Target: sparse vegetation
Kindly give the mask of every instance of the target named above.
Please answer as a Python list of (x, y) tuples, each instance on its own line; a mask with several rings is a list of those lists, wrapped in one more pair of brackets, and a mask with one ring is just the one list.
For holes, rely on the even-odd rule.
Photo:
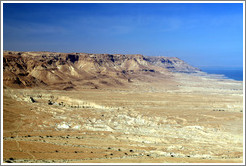
[[(241, 162), (243, 154), (243, 142), (242, 135), (243, 113), (242, 83), (230, 80), (222, 80), (205, 74), (183, 62), (182, 66), (178, 66), (179, 59), (173, 58), (150, 58), (139, 55), (134, 55), (122, 57), (118, 55), (92, 55), (76, 53), (71, 54), (55, 53), (37, 53), (33, 59), (27, 61), (23, 56), (32, 54), (23, 52), (21, 56), (15, 57), (18, 53), (11, 52), (12, 59), (4, 53), (4, 64), (3, 115), (3, 150), (4, 162), (8, 163), (37, 162), (41, 163), (104, 162), (192, 162)], [(10, 77), (8, 64), (9, 66), (11, 61), (20, 63), (17, 65), (12, 64), (15, 70), (20, 72)], [(175, 72), (185, 69), (186, 73)], [(28, 82), (30, 86), (26, 88), (24, 84)], [(191, 74), (192, 70), (197, 74)], [(98, 62), (96, 67), (94, 62)]]

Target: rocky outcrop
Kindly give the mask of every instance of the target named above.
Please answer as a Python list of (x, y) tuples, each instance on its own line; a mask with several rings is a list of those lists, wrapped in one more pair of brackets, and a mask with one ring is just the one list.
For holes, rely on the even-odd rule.
[(166, 68), (170, 71), (173, 72), (190, 73), (195, 73), (199, 71), (200, 71), (200, 69), (193, 67), (186, 63), (182, 60), (176, 57), (155, 57), (147, 56), (149, 57), (145, 57), (145, 60), (149, 62), (150, 64), (165, 68)]
[(106, 54), (69, 53), (45, 52), (26, 52), (4, 51), (3, 64), (3, 72), (4, 76), (3, 81), (5, 86), (18, 86), (22, 87), (45, 86), (66, 90), (70, 90), (79, 87), (87, 87), (91, 88), (108, 87), (127, 86), (133, 83), (134, 79), (148, 82), (149, 81), (160, 77), (166, 78), (171, 76), (173, 72), (195, 72), (199, 70), (189, 65), (183, 61), (177, 58), (167, 57), (147, 57), (138, 54), (132, 55)]

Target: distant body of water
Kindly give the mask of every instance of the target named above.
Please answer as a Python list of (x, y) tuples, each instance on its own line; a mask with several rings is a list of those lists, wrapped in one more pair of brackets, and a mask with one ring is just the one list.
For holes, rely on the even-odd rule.
[(230, 79), (238, 80), (239, 81), (243, 81), (243, 68), (221, 68), (217, 67), (219, 68), (211, 67), (200, 67), (200, 69), (204, 72), (211, 74), (221, 74)]

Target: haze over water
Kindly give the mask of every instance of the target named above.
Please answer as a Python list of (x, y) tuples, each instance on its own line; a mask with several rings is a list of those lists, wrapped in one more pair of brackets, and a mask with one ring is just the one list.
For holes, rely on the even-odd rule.
[(200, 67), (201, 70), (210, 74), (221, 74), (225, 76), (226, 78), (231, 79), (237, 80), (239, 81), (243, 81), (243, 68), (235, 67), (235, 68), (215, 67)]

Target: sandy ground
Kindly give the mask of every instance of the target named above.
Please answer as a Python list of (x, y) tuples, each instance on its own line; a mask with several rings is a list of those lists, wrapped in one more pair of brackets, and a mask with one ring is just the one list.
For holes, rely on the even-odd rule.
[(141, 85), (134, 89), (84, 89), (77, 91), (62, 91), (38, 89), (15, 89), (5, 88), (3, 102), (3, 162), (27, 163), (132, 163), (243, 163), (243, 105), (242, 82), (214, 79), (203, 77), (192, 79), (197, 76), (177, 77), (177, 85), (173, 88), (160, 88), (165, 87), (164, 83), (157, 86)]

